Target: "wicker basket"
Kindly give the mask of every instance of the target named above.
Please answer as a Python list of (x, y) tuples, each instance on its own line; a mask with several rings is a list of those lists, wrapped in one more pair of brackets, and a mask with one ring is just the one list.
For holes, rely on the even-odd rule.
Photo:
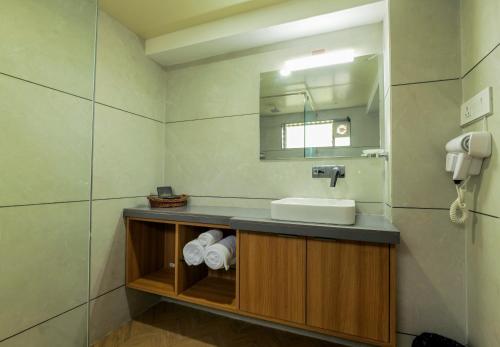
[(188, 200), (188, 196), (183, 194), (177, 198), (173, 199), (162, 199), (155, 195), (151, 195), (147, 197), (150, 203), (151, 208), (169, 208), (185, 206), (186, 205)]

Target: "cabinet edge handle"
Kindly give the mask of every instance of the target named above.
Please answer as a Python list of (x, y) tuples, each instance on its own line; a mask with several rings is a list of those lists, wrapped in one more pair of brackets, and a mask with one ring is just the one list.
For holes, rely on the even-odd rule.
[(272, 233), (275, 235), (281, 237), (292, 238), (296, 239), (301, 238), (305, 238), (305, 236), (299, 235), (290, 234), (276, 233)]
[(323, 237), (308, 236), (308, 239), (311, 240), (324, 241), (333, 242), (337, 242), (338, 240), (338, 239)]

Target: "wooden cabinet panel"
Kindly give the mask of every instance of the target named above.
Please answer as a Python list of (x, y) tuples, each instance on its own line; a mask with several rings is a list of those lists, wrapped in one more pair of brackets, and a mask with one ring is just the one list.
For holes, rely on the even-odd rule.
[(305, 324), (305, 295), (306, 241), (302, 238), (289, 237), (240, 231), (239, 247), (240, 251), (239, 259), (240, 289), (240, 310), (263, 316), (298, 323)]
[(370, 243), (318, 240), (307, 240), (307, 324), (311, 326), (341, 333), (385, 342), (389, 342), (389, 278), (390, 274), (389, 246)]

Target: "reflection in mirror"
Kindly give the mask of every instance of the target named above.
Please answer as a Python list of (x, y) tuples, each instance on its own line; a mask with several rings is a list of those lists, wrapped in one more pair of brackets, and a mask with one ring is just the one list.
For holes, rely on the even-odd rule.
[(276, 159), (330, 157), (360, 157), (363, 150), (380, 148), (380, 119), (379, 115), (381, 98), (378, 91), (382, 89), (382, 61), (381, 56), (374, 54), (354, 58), (351, 62), (293, 71), (284, 70), (261, 73), (260, 84), (260, 158), (271, 160)]

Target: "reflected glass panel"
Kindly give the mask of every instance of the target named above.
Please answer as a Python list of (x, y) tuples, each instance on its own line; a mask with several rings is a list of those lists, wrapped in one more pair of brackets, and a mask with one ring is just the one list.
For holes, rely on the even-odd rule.
[(359, 157), (365, 149), (380, 148), (380, 118), (379, 114), (381, 99), (379, 90), (383, 90), (382, 81), (382, 61), (380, 55), (368, 55), (355, 58), (353, 62), (292, 72), (284, 76), (279, 70), (261, 73), (260, 98), (260, 157), (267, 160), (302, 158), (331, 157)]

